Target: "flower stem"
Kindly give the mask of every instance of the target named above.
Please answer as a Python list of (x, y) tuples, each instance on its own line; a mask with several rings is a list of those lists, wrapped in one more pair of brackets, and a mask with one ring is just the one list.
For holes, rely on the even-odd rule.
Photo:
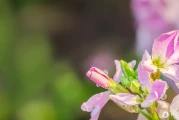
[(156, 109), (157, 103), (155, 102), (154, 101), (153, 105), (152, 105), (146, 109), (147, 111), (151, 116), (153, 120), (160, 120), (158, 115), (156, 111)]
[(170, 120), (175, 120), (173, 116), (170, 114), (169, 119)]
[(152, 118), (146, 113), (141, 109), (138, 107), (136, 106), (132, 107), (138, 112), (144, 116), (149, 120), (152, 120)]
[(120, 84), (114, 83), (116, 82), (111, 82), (111, 84), (109, 90), (116, 94), (119, 93), (129, 93), (129, 91)]

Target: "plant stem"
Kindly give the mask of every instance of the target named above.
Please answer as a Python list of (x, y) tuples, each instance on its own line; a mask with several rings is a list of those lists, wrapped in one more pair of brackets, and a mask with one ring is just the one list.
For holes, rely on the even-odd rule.
[(151, 107), (146, 108), (147, 111), (151, 116), (153, 120), (160, 120), (158, 115), (156, 111), (156, 109), (157, 103), (155, 102), (154, 101), (153, 105), (149, 106)]
[(170, 120), (175, 120), (173, 116), (170, 114), (169, 119)]
[(129, 91), (120, 84), (118, 84), (112, 81), (110, 86), (109, 90), (116, 94), (119, 93), (129, 93)]
[(146, 113), (141, 109), (139, 107), (135, 106), (133, 108), (138, 112), (142, 114), (144, 116), (149, 120), (152, 120), (152, 118)]

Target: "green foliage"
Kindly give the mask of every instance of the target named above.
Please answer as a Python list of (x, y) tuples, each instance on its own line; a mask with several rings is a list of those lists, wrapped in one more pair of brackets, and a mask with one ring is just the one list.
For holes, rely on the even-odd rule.
[(130, 81), (136, 78), (137, 77), (135, 72), (132, 67), (128, 65), (128, 63), (122, 60), (120, 62), (122, 71), (125, 77), (129, 79)]
[[(36, 32), (34, 35), (34, 31), (22, 32), (21, 29), (21, 24), (16, 21), (18, 17), (11, 11), (10, 4), (4, 0), (0, 1), (0, 55), (0, 101), (1, 105), (0, 110), (0, 120), (18, 119), (19, 120), (67, 120), (76, 119), (83, 113), (80, 109), (81, 104), (88, 99), (89, 96), (96, 92), (96, 89), (91, 90), (91, 87), (90, 87), (81, 81), (83, 80), (79, 78), (75, 71), (72, 67), (71, 63), (64, 60), (54, 60), (52, 53), (52, 47), (47, 36), (42, 32)], [(18, 2), (22, 2), (21, 0)]]
[(47, 102), (42, 100), (38, 100), (36, 101), (31, 101), (20, 108), (17, 114), (17, 116), (18, 120), (55, 120), (57, 119), (56, 116), (57, 115), (54, 107), (52, 103), (51, 102)]
[(129, 87), (131, 91), (135, 93), (139, 93), (140, 95), (140, 83), (137, 81), (131, 81), (130, 83), (130, 87)]
[(120, 79), (121, 84), (126, 87), (129, 88), (130, 86), (130, 81), (128, 80), (129, 79), (124, 76), (121, 76)]
[(11, 107), (10, 106), (10, 102), (7, 96), (7, 94), (6, 94), (1, 91), (0, 94), (0, 101), (1, 105), (0, 110), (0, 120), (8, 120), (9, 118), (10, 111)]
[(124, 75), (125, 76), (121, 76), (120, 79), (122, 85), (129, 89), (133, 92), (136, 93), (140, 93), (140, 86), (139, 81), (135, 78), (137, 78), (137, 72), (135, 71), (134, 70), (131, 66), (128, 65), (128, 63), (122, 60), (120, 61), (121, 65), (121, 68)]

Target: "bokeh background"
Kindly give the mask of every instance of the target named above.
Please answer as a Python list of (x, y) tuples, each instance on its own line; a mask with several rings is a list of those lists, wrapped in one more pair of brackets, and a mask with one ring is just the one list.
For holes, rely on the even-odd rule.
[[(115, 72), (114, 59), (123, 59), (127, 61), (135, 59), (140, 60), (139, 56), (142, 54), (136, 52), (136, 35), (137, 31), (136, 26), (136, 21), (131, 8), (131, 0), (0, 0), (0, 120), (89, 120), (91, 114), (83, 112), (80, 108), (81, 104), (94, 94), (104, 90), (98, 87), (85, 76), (86, 72), (92, 65), (108, 71), (111, 78)], [(137, 114), (130, 114), (120, 109), (114, 103), (110, 102), (103, 108), (99, 120), (121, 120), (126, 119), (131, 120), (136, 119)], [(175, 94), (170, 88), (171, 95), (168, 98), (169, 102)], [(146, 45), (145, 38), (143, 43)], [(140, 44), (139, 48), (144, 46)]]

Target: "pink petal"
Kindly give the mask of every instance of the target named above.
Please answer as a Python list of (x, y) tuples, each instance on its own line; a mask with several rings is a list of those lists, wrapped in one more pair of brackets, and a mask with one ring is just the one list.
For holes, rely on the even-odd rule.
[(104, 88), (108, 88), (110, 84), (110, 81), (108, 76), (101, 70), (95, 67), (91, 67), (90, 69), (86, 74), (90, 79), (98, 85)]
[(120, 78), (119, 80), (120, 76), (122, 76), (121, 65), (119, 60), (115, 60), (114, 63), (115, 61), (116, 68), (116, 72), (113, 78), (114, 81), (118, 83), (120, 82)]
[(150, 81), (150, 73), (146, 71), (143, 67), (141, 61), (138, 66), (138, 70), (137, 68), (138, 72), (138, 78), (140, 82), (142, 88), (145, 92), (146, 90), (150, 91), (151, 82)]
[(156, 101), (158, 97), (156, 92), (153, 94), (149, 94), (146, 98), (141, 104), (142, 107), (145, 108), (146, 108), (152, 105), (154, 101), (155, 102)]
[(134, 95), (127, 93), (119, 93), (115, 95), (110, 95), (109, 98), (113, 100), (115, 102), (121, 105), (127, 105), (131, 106), (132, 105), (136, 105), (140, 103), (136, 100), (140, 99), (138, 95)]
[(165, 95), (166, 91), (168, 88), (168, 86), (166, 82), (165, 81), (157, 80), (153, 82), (151, 87), (151, 91), (150, 94), (148, 94), (146, 98), (141, 105), (143, 105), (141, 106), (145, 108), (151, 106), (153, 102), (154, 102), (160, 99)]
[(177, 90), (179, 89), (179, 82), (175, 82), (175, 84), (178, 89)]
[(179, 61), (179, 43), (178, 41), (173, 54), (167, 62), (169, 65), (176, 63), (178, 63)]
[(81, 105), (81, 109), (84, 111), (91, 112), (91, 120), (97, 120), (101, 111), (101, 110), (106, 103), (107, 103), (109, 99), (110, 91), (105, 91), (107, 92), (102, 92), (98, 94), (93, 95), (87, 102), (85, 102)]
[(162, 98), (163, 98), (164, 94), (165, 95), (167, 88), (168, 90), (168, 85), (165, 81), (159, 80), (155, 80), (152, 84), (151, 90), (151, 94), (156, 94), (157, 92), (157, 97), (158, 95), (157, 100), (158, 100)]
[(143, 66), (148, 72), (153, 73), (157, 71), (157, 67), (153, 65), (151, 57), (147, 51), (145, 51), (142, 58), (142, 64)]
[(145, 50), (143, 56), (142, 57), (142, 61), (150, 61), (152, 63), (151, 57), (148, 52), (148, 51)]
[(169, 66), (167, 70), (166, 69), (162, 69), (160, 70), (164, 75), (173, 80), (176, 82), (179, 82), (179, 65), (175, 65), (177, 64)]
[(153, 45), (152, 54), (152, 59), (156, 59), (161, 58), (161, 61), (162, 63), (166, 61), (173, 55), (177, 42), (179, 34), (179, 32), (177, 29), (176, 31), (172, 31), (161, 35), (157, 38), (155, 40)]
[(96, 105), (91, 113), (91, 119), (89, 120), (98, 120), (101, 110), (100, 106), (98, 104), (97, 107)]
[(172, 115), (173, 115), (176, 120), (179, 120), (179, 95), (176, 95), (171, 103), (170, 107), (170, 111)]
[(131, 66), (133, 68), (134, 68), (136, 64), (136, 60), (132, 60), (132, 61), (128, 63), (130, 67)]

